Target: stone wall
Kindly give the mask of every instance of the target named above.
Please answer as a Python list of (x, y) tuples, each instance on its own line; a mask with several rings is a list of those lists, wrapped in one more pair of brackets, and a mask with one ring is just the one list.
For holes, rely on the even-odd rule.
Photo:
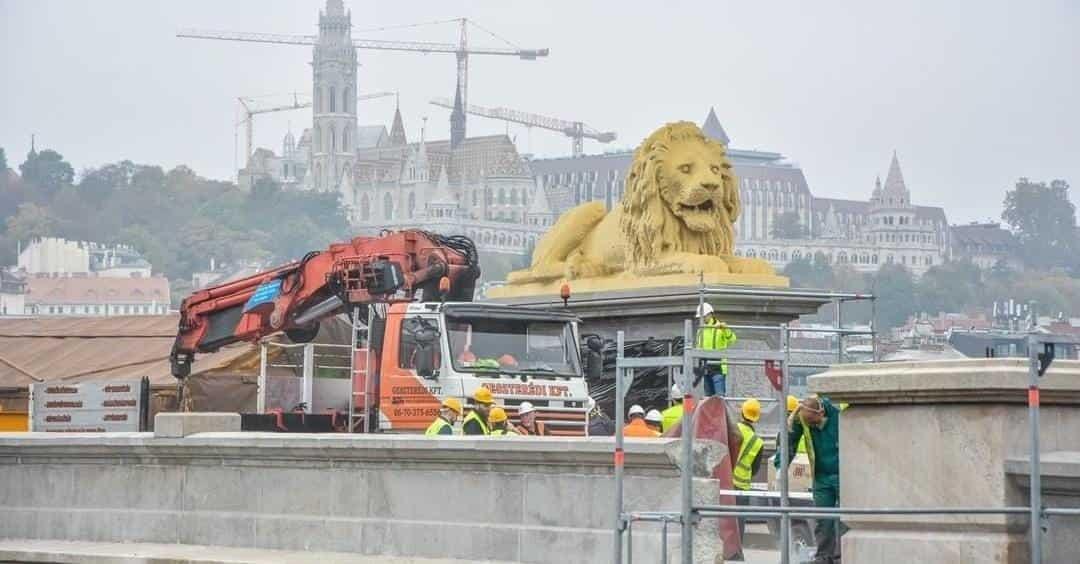
[[(611, 559), (614, 504), (610, 438), (483, 439), (382, 435), (368, 436), (241, 433), (201, 433), (182, 438), (155, 438), (150, 434), (76, 435), (0, 433), (0, 538), (189, 544), (523, 562), (599, 562)], [(625, 500), (627, 510), (679, 510), (678, 471), (665, 452), (668, 440), (627, 440)], [(641, 525), (634, 530), (634, 556), (642, 561), (659, 560), (659, 526)], [(669, 535), (672, 562), (679, 544), (677, 527)]]

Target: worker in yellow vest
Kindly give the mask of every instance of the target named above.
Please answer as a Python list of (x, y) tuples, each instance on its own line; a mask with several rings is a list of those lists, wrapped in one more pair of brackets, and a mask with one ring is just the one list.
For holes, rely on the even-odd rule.
[(496, 436), (518, 435), (509, 424), (506, 411), (501, 407), (495, 407), (490, 410), (489, 421), (491, 427), (490, 436)]
[(683, 404), (684, 394), (677, 383), (672, 385), (671, 394), (672, 405), (661, 412), (662, 419), (661, 426), (662, 432), (666, 432), (680, 422), (683, 417)]
[(453, 425), (461, 415), (463, 410), (461, 402), (456, 398), (448, 397), (441, 403), (440, 413), (427, 429), (425, 435), (429, 436), (446, 435), (453, 435)]
[[(724, 350), (737, 341), (737, 335), (725, 323), (719, 320), (711, 305), (704, 302), (698, 309), (697, 313), (701, 321), (701, 326), (697, 341), (697, 348), (708, 351)], [(704, 396), (726, 395), (726, 378), (728, 374), (728, 364), (726, 359), (710, 360), (704, 363)]]
[(473, 397), (475, 407), (466, 416), (463, 422), (463, 433), (466, 435), (490, 435), (488, 419), (489, 413), (494, 402), (491, 392), (488, 388), (480, 387), (474, 392)]
[[(750, 490), (752, 477), (758, 470), (760, 466), (763, 441), (756, 433), (753, 425), (760, 419), (761, 411), (760, 401), (755, 398), (748, 398), (741, 405), (741, 420), (736, 424), (741, 437), (741, 443), (738, 456), (733, 467), (733, 485), (736, 489), (746, 491)], [(749, 498), (743, 496), (736, 496), (736, 505), (749, 505)], [(745, 526), (743, 518), (738, 518), (739, 537), (742, 538)]]

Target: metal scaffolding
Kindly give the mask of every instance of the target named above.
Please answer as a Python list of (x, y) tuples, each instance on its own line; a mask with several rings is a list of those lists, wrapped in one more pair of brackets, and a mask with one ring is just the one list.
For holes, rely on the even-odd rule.
[[(1028, 401), (1030, 437), (1030, 502), (1028, 506), (994, 507), (929, 507), (919, 508), (791, 507), (787, 468), (790, 461), (786, 409), (777, 410), (780, 433), (778, 447), (782, 469), (778, 474), (780, 507), (757, 507), (734, 505), (694, 505), (693, 500), (693, 420), (695, 412), (693, 367), (700, 361), (726, 359), (729, 364), (759, 364), (769, 361), (780, 363), (782, 372), (781, 385), (775, 400), (784, 405), (788, 393), (790, 368), (805, 366), (790, 361), (790, 332), (834, 332), (838, 338), (838, 360), (843, 361), (843, 336), (871, 332), (843, 329), (838, 305), (835, 327), (831, 329), (792, 329), (786, 324), (779, 326), (728, 326), (734, 329), (776, 330), (780, 332), (780, 347), (778, 351), (703, 350), (691, 345), (696, 332), (690, 319), (684, 325), (685, 348), (682, 356), (627, 358), (623, 357), (623, 332), (618, 333), (618, 355), (616, 365), (616, 426), (614, 464), (615, 486), (614, 563), (633, 562), (632, 527), (634, 522), (658, 522), (662, 525), (661, 562), (667, 563), (667, 533), (669, 523), (679, 523), (681, 530), (681, 559), (684, 564), (692, 564), (694, 524), (703, 518), (742, 517), (752, 516), (778, 519), (780, 523), (780, 562), (790, 564), (791, 518), (837, 518), (844, 515), (956, 515), (993, 514), (1029, 516), (1030, 556), (1033, 563), (1042, 562), (1041, 529), (1043, 520), (1050, 516), (1080, 516), (1080, 508), (1044, 508), (1041, 499), (1039, 448), (1039, 380), (1054, 359), (1055, 338), (1031, 334), (1028, 338), (1028, 368), (1029, 378)], [(670, 368), (677, 372), (677, 381), (685, 395), (681, 439), (681, 508), (679, 512), (651, 511), (625, 512), (623, 505), (623, 415), (625, 411), (625, 395), (633, 378), (633, 371), (642, 368)], [(876, 335), (872, 335), (874, 344), (873, 359), (878, 360)]]

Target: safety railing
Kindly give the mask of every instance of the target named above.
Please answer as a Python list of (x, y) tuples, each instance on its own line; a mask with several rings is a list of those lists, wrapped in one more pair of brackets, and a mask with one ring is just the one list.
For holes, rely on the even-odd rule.
[[(1080, 516), (1080, 508), (1044, 508), (1042, 504), (1039, 437), (1040, 379), (1054, 359), (1054, 341), (1044, 336), (1031, 335), (1028, 339), (1028, 369), (1029, 379), (1028, 402), (1030, 442), (1029, 506), (985, 507), (864, 508), (850, 507), (792, 507), (787, 470), (790, 460), (786, 409), (777, 410), (779, 429), (778, 447), (781, 471), (777, 472), (780, 507), (759, 507), (735, 505), (694, 505), (693, 500), (693, 431), (693, 422), (695, 413), (693, 368), (701, 361), (725, 359), (728, 364), (760, 364), (767, 361), (780, 363), (782, 384), (774, 401), (786, 402), (789, 383), (789, 369), (800, 365), (790, 361), (789, 337), (791, 332), (808, 330), (783, 326), (740, 326), (745, 329), (779, 330), (780, 351), (706, 350), (686, 347), (682, 356), (623, 358), (624, 335), (621, 331), (617, 334), (616, 389), (616, 427), (614, 461), (615, 489), (614, 563), (624, 563), (623, 542), (627, 543), (625, 562), (633, 562), (632, 532), (634, 522), (657, 522), (662, 524), (661, 562), (667, 563), (667, 536), (669, 523), (678, 523), (680, 527), (680, 553), (683, 564), (692, 564), (693, 546), (693, 527), (701, 518), (750, 517), (778, 519), (780, 523), (780, 562), (790, 564), (791, 518), (837, 519), (845, 515), (1027, 515), (1029, 520), (1030, 562), (1042, 562), (1041, 525), (1048, 516)], [(681, 511), (625, 512), (623, 505), (624, 424), (625, 396), (633, 377), (634, 370), (643, 368), (668, 368), (677, 373), (677, 380), (684, 393), (684, 408), (681, 423)], [(685, 343), (696, 343), (692, 321), (686, 320), (684, 327)], [(862, 333), (837, 327), (838, 335)], [(725, 491), (729, 494), (753, 496), (745, 493)]]

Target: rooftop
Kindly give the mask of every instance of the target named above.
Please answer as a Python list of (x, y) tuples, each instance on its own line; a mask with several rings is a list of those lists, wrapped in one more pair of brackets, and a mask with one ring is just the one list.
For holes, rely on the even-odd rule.
[(28, 304), (73, 304), (146, 303), (170, 303), (170, 291), (167, 279), (161, 277), (139, 278), (123, 278), (88, 276), (42, 277), (28, 277), (28, 288), (26, 300)]

